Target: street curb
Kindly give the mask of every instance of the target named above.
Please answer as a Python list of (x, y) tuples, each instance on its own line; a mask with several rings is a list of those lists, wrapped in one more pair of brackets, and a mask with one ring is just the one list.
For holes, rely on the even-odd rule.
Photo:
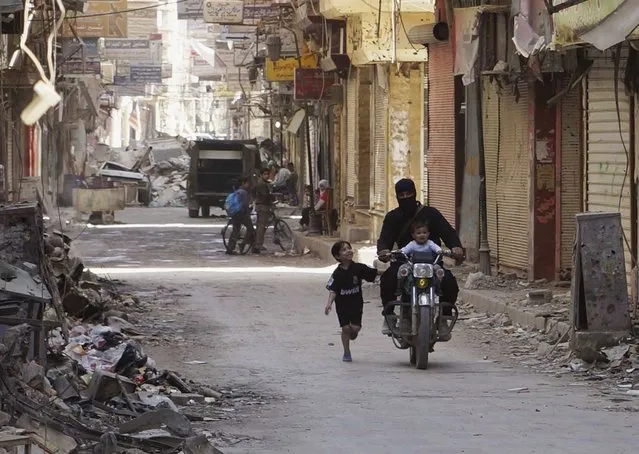
[(509, 305), (497, 299), (491, 297), (478, 291), (464, 289), (460, 289), (459, 299), (464, 302), (472, 305), (476, 310), (490, 314), (506, 314), (515, 323), (529, 329), (534, 329), (544, 331), (549, 333), (555, 331), (560, 339), (570, 332), (570, 325), (565, 322), (554, 320), (549, 317), (538, 316), (533, 313), (522, 310)]
[(312, 252), (318, 255), (321, 259), (333, 262), (335, 261), (331, 253), (332, 244), (340, 239), (336, 236), (335, 238), (322, 236), (308, 236), (298, 231), (293, 231), (294, 240), (296, 251), (301, 255), (306, 247)]

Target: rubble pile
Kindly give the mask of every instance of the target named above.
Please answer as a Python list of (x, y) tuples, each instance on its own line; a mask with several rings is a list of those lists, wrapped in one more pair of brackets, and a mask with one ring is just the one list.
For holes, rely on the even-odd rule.
[(462, 314), (461, 321), (466, 327), (471, 336), (477, 338), (475, 343), (487, 349), (485, 359), (497, 353), (504, 355), (520, 366), (529, 367), (540, 372), (559, 377), (570, 377), (573, 381), (571, 385), (576, 386), (590, 382), (597, 384), (605, 395), (611, 396), (612, 401), (620, 405), (624, 409), (630, 409), (629, 405), (634, 405), (633, 411), (639, 410), (639, 373), (639, 340), (630, 337), (623, 343), (614, 347), (601, 349), (587, 356), (571, 350), (569, 340), (569, 333), (561, 333), (559, 329), (537, 330), (530, 330), (514, 324), (506, 314), (488, 314), (475, 312), (471, 304), (460, 304)]
[(185, 206), (187, 201), (186, 191), (187, 179), (189, 167), (189, 158), (186, 154), (180, 157), (172, 157), (166, 161), (162, 161), (149, 168), (145, 169), (149, 174), (151, 179), (152, 195), (151, 207), (180, 206)]
[(184, 144), (176, 139), (154, 143), (150, 143), (150, 148), (147, 161), (151, 164), (142, 170), (148, 174), (151, 180), (152, 192), (152, 199), (150, 206), (154, 207), (177, 206), (185, 206), (187, 201), (186, 193), (187, 177), (189, 172), (190, 160), (189, 156), (185, 151)]
[[(193, 421), (214, 421), (193, 412), (193, 408), (210, 407), (222, 412), (233, 410), (233, 396), (184, 379), (174, 372), (160, 370), (140, 344), (141, 334), (129, 319), (126, 308), (140, 303), (134, 297), (123, 295), (85, 270), (81, 260), (74, 254), (72, 240), (62, 232), (53, 230), (46, 234), (38, 220), (42, 217), (36, 205), (21, 211), (22, 231), (40, 234), (41, 252), (30, 263), (25, 259), (30, 249), (21, 246), (13, 247), (14, 254), (0, 256), (0, 403), (0, 442), (7, 437), (46, 448), (44, 452), (112, 453), (137, 452), (178, 453), (218, 453), (204, 433), (196, 434)], [(8, 225), (15, 229), (16, 217), (7, 223), (1, 207), (0, 212), (0, 237)], [(32, 235), (25, 235), (23, 242), (32, 240)]]

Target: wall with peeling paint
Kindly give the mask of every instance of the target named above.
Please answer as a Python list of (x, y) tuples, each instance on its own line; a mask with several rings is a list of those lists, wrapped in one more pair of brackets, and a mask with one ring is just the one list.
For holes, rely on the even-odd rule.
[[(347, 17), (347, 52), (354, 65), (361, 65), (379, 62), (391, 62), (393, 58), (393, 37), (392, 16), (388, 13), (382, 13), (380, 21), (377, 13), (366, 13)], [(395, 28), (396, 60), (402, 62), (424, 62), (427, 58), (427, 49), (422, 46), (416, 46), (408, 42), (407, 31), (416, 26), (434, 22), (434, 15), (426, 13), (422, 14), (412, 13), (401, 14), (401, 21), (397, 22)]]

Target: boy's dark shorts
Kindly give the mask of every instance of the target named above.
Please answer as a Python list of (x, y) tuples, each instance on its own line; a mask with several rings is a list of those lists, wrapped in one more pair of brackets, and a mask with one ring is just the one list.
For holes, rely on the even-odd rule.
[(363, 304), (359, 304), (355, 305), (354, 304), (342, 305), (336, 304), (336, 311), (340, 327), (351, 325), (362, 326)]

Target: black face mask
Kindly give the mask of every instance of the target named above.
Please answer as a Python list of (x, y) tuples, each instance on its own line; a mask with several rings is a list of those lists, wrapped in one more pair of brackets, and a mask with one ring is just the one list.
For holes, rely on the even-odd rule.
[(399, 207), (401, 211), (410, 216), (414, 215), (417, 209), (418, 205), (417, 206), (416, 196), (407, 198), (399, 199), (398, 200)]

